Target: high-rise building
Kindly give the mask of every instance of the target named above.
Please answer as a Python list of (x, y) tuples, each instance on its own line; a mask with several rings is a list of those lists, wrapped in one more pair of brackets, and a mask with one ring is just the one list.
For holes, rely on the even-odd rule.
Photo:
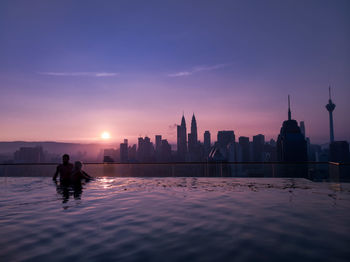
[(204, 145), (205, 157), (207, 157), (210, 151), (211, 145), (211, 136), (209, 131), (205, 131), (204, 134)]
[(265, 160), (264, 157), (264, 149), (265, 139), (264, 135), (260, 134), (253, 136), (253, 141), (252, 145), (253, 151), (253, 161), (261, 162)]
[(197, 143), (198, 139), (197, 126), (196, 119), (194, 113), (193, 114), (191, 122), (191, 136), (194, 143)]
[(234, 143), (235, 141), (235, 136), (234, 131), (218, 131), (217, 138), (217, 142), (219, 147), (226, 148), (230, 143)]
[(160, 135), (156, 135), (155, 138), (155, 158), (157, 162), (161, 162), (160, 161), (162, 157), (161, 146), (162, 136)]
[(193, 114), (191, 122), (191, 132), (192, 133), (188, 134), (188, 150), (191, 155), (191, 158), (195, 158), (195, 156), (198, 146), (197, 147), (198, 141), (197, 124), (196, 122), (195, 115)]
[(346, 162), (350, 161), (349, 152), (349, 143), (346, 141), (335, 141), (331, 143), (329, 149), (329, 156), (330, 154), (329, 160), (333, 162)]
[(159, 161), (162, 162), (170, 162), (171, 160), (171, 147), (167, 140), (165, 139), (164, 138), (161, 142), (159, 150), (160, 152), (160, 156)]
[(161, 145), (162, 136), (160, 135), (156, 135), (155, 138), (156, 145), (155, 146), (155, 150), (158, 151), (159, 151), (159, 149)]
[(177, 126), (177, 151), (178, 159), (183, 161), (186, 159), (187, 149), (187, 139), (186, 124), (185, 119), (183, 114), (182, 118), (181, 123), (182, 124)]
[(230, 130), (231, 131), (218, 131), (217, 137), (217, 141), (214, 146), (211, 150), (209, 154), (209, 160), (212, 161), (236, 161), (236, 155), (235, 138), (234, 131)]
[(305, 132), (305, 125), (304, 121), (300, 121), (300, 128), (302, 135), (303, 133), (304, 139), (306, 135)]
[(136, 162), (137, 158), (137, 148), (135, 144), (133, 146), (129, 146), (128, 149), (128, 160), (129, 158), (128, 162)]
[(333, 119), (333, 112), (336, 106), (332, 101), (331, 96), (331, 88), (329, 85), (329, 101), (327, 105), (326, 104), (326, 108), (329, 113), (329, 117), (330, 135), (330, 143), (334, 142), (334, 136)]
[(291, 117), (290, 104), (290, 100), (288, 95), (288, 120), (284, 121), (279, 134), (277, 142), (277, 157), (278, 161), (296, 162), (301, 161), (307, 161), (307, 144), (305, 139), (298, 125), (297, 121), (292, 119)]
[(124, 143), (121, 143), (120, 146), (120, 161), (121, 163), (125, 163), (128, 162), (129, 158), (128, 157), (128, 140), (126, 139), (124, 139)]
[(146, 136), (145, 138), (139, 137), (141, 138), (138, 138), (137, 160), (141, 162), (150, 162), (154, 161), (154, 149), (153, 145), (150, 141), (150, 138)]
[(250, 161), (250, 148), (249, 137), (245, 137), (241, 136), (240, 138), (239, 136), (239, 146), (241, 155), (241, 159), (240, 160), (244, 162)]

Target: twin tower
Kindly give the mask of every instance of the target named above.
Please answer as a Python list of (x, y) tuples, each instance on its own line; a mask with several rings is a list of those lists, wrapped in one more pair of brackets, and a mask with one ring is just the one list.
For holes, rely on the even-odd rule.
[(198, 143), (198, 136), (196, 119), (194, 114), (193, 114), (191, 122), (191, 132), (187, 135), (186, 123), (184, 115), (182, 116), (181, 125), (177, 125), (177, 148), (178, 156), (179, 160), (185, 160), (186, 158), (187, 153), (191, 153), (195, 151), (197, 147)]

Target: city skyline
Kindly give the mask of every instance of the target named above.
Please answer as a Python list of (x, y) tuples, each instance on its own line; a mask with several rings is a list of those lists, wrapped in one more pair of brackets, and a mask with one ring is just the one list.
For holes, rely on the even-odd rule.
[[(177, 143), (176, 134), (176, 128), (177, 124), (175, 122), (173, 125), (169, 125), (167, 132), (163, 133), (144, 134), (140, 133), (139, 135), (135, 136), (126, 135), (124, 136), (120, 136), (117, 138), (109, 131), (105, 129), (100, 132), (96, 137), (88, 139), (66, 140), (53, 140), (52, 141), (63, 142), (67, 142), (100, 143), (110, 144), (122, 142), (126, 138), (131, 142), (136, 144), (139, 137), (148, 137), (152, 138), (158, 134), (168, 138), (167, 139), (170, 143), (174, 145)], [(250, 130), (249, 135), (245, 134), (240, 134), (239, 129), (230, 128), (228, 124), (226, 128), (222, 129), (214, 128), (214, 131), (203, 128), (197, 128), (201, 131), (198, 131), (198, 141), (204, 142), (204, 134), (207, 130), (214, 134), (222, 130), (235, 130), (235, 133), (239, 135), (237, 137), (252, 137), (258, 134), (264, 134), (268, 141), (269, 139), (277, 140), (279, 129), (275, 136), (273, 135), (267, 135), (263, 132), (259, 132), (259, 129), (255, 133)], [(3, 140), (4, 142), (15, 141), (51, 141), (51, 140), (24, 140), (18, 139), (16, 140)], [(288, 114), (288, 120), (290, 117), (290, 97), (288, 94)], [(184, 111), (182, 117), (185, 118), (181, 121), (185, 121), (185, 130), (186, 128), (186, 119), (187, 117)], [(329, 137), (328, 140), (317, 144), (325, 144), (329, 143)], [(295, 119), (299, 123), (303, 122), (303, 126), (306, 121)], [(308, 136), (310, 137), (308, 126), (307, 126), (306, 130)], [(193, 118), (195, 115), (194, 111), (191, 115), (193, 122)], [(187, 133), (186, 136), (186, 144), (190, 142), (187, 141)], [(328, 129), (328, 137), (330, 136), (329, 131), (329, 126)], [(191, 134), (191, 128), (189, 132)]]
[(348, 1), (264, 1), (240, 2), (222, 1), (218, 3), (202, 1), (189, 8), (187, 1), (157, 1), (150, 3), (104, 2), (104, 3), (77, 1), (69, 3), (38, 1), (32, 2), (0, 1), (0, 33), (5, 41), (0, 41), (0, 104), (2, 128), (0, 134), (0, 141), (19, 141), (103, 142), (100, 137), (104, 131), (110, 134), (110, 142), (119, 143), (128, 138), (130, 142), (136, 143), (139, 137), (161, 134), (172, 144), (176, 144), (176, 127), (179, 115), (184, 111), (187, 120), (195, 112), (198, 124), (198, 137), (202, 142), (205, 129), (215, 134), (220, 130), (234, 130), (237, 137), (264, 134), (267, 139), (277, 139), (281, 122), (285, 120), (286, 96), (291, 95), (294, 120), (305, 122), (306, 132), (312, 143), (324, 144), (329, 142), (329, 115), (324, 107), (328, 100), (327, 86), (332, 85), (332, 100), (338, 105), (333, 114), (335, 140), (350, 140), (350, 122), (348, 117), (350, 92), (350, 52), (349, 19), (350, 5)]

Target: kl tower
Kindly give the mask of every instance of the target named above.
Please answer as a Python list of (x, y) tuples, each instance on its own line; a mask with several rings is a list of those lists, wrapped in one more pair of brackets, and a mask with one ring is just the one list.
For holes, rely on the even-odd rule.
[(333, 112), (336, 106), (332, 101), (331, 98), (331, 88), (329, 85), (329, 101), (327, 105), (326, 106), (327, 111), (329, 112), (329, 117), (330, 133), (330, 143), (334, 142), (334, 136), (333, 119)]

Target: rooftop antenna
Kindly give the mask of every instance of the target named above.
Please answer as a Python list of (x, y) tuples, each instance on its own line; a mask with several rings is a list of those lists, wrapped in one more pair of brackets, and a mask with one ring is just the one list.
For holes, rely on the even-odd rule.
[(290, 95), (288, 95), (288, 120), (291, 120), (291, 116), (290, 103)]
[(331, 100), (331, 86), (329, 84), (329, 100)]

